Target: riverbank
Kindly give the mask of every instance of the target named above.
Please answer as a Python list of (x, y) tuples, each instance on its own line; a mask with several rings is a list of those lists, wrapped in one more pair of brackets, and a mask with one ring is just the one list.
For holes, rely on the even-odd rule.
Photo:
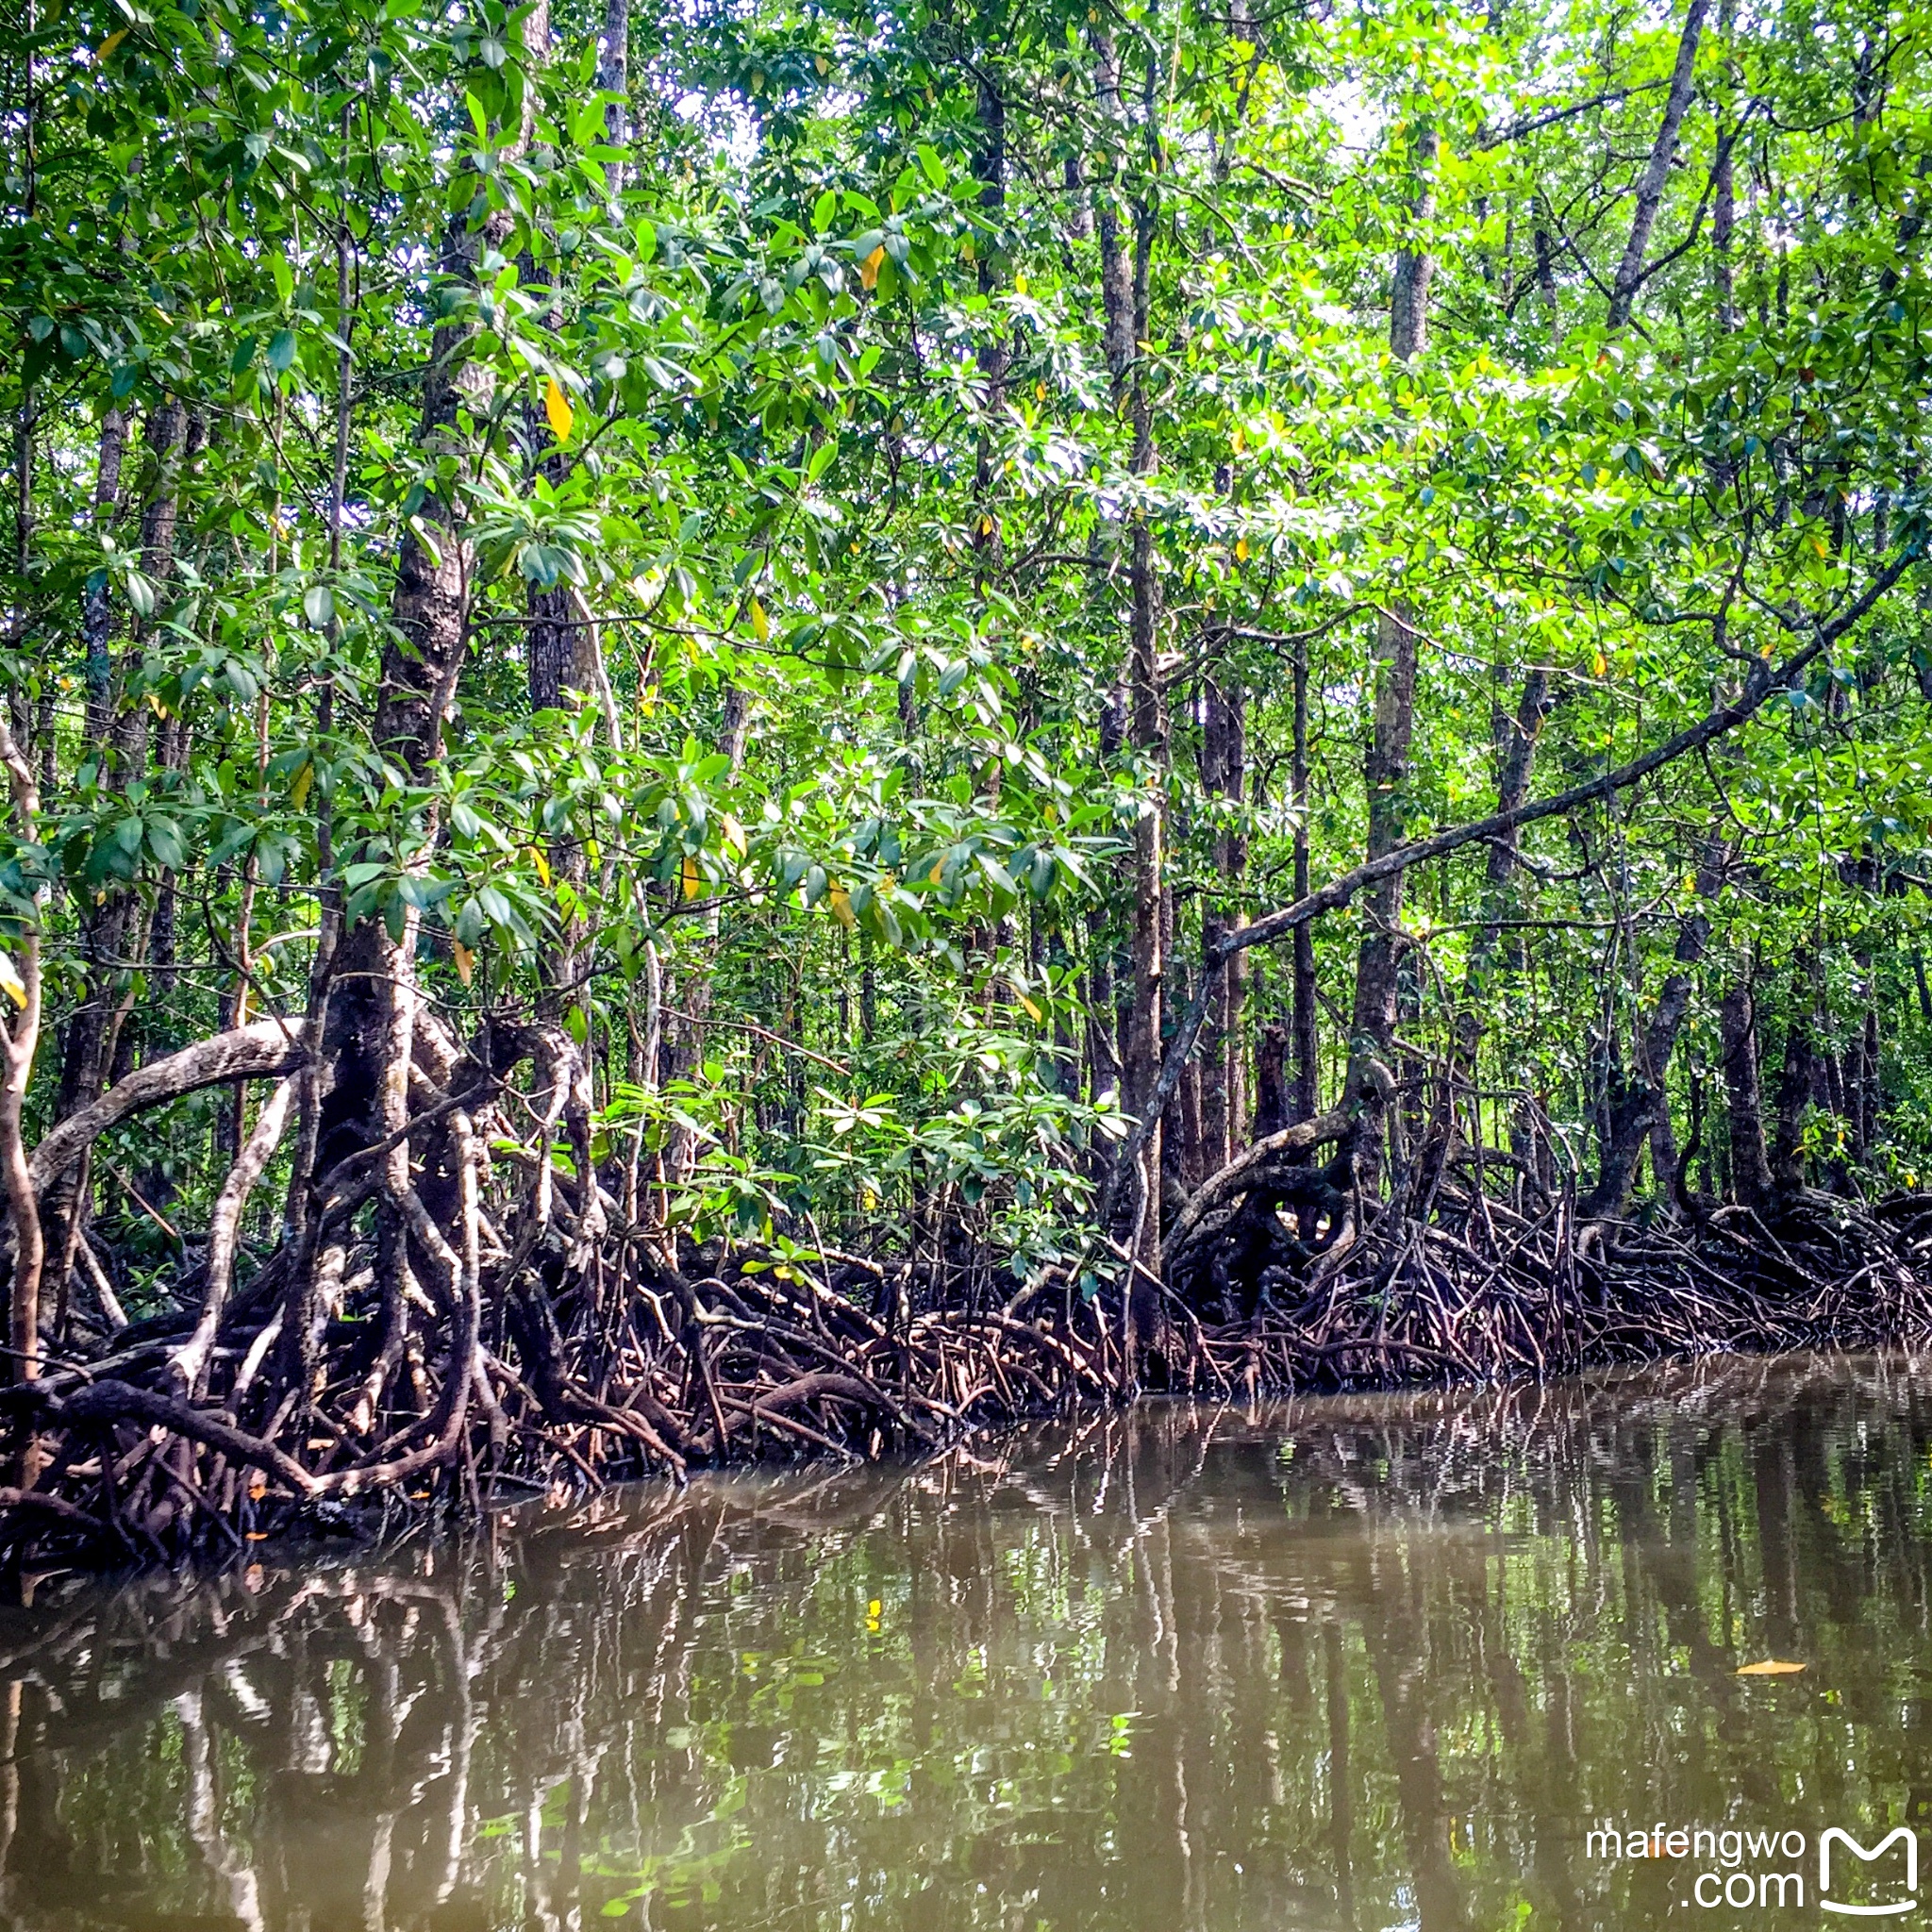
[[(1932, 1768), (1924, 1739), (1896, 1717), (1932, 1660), (1919, 1607), (1932, 1591), (1920, 1482), (1932, 1443), (1932, 1386), (1925, 1362), (1895, 1355), (1679, 1363), (1519, 1387), (1244, 1404), (1158, 1402), (1041, 1423), (913, 1466), (744, 1472), (496, 1515), (480, 1538), (229, 1567), (213, 1576), (69, 1584), (35, 1612), (0, 1611), (0, 1917), (22, 1926), (310, 1925), (788, 1927), (892, 1932), (1011, 1924), (1138, 1931), (1567, 1923), (1649, 1932), (1701, 1867), (1591, 1857), (1587, 1834), (1611, 1819), (1855, 1834)], [(1738, 1674), (1766, 1657), (1805, 1667), (1779, 1678)]]
[[(1256, 1312), (1159, 1287), (1158, 1314), (1125, 1353), (1123, 1285), (1068, 1272), (1000, 1305), (982, 1293), (950, 1306), (916, 1307), (910, 1270), (853, 1256), (747, 1251), (695, 1279), (641, 1240), (613, 1238), (595, 1270), (571, 1269), (560, 1242), (503, 1270), (484, 1332), (456, 1324), (439, 1374), (415, 1350), (390, 1374), (379, 1324), (344, 1300), (321, 1329), (308, 1405), (286, 1396), (253, 1427), (246, 1406), (281, 1319), (258, 1295), (239, 1296), (206, 1354), (226, 1391), (192, 1397), (178, 1372), (188, 1341), (161, 1332), (0, 1394), (17, 1482), (0, 1493), (0, 1529), (17, 1572), (244, 1557), (285, 1536), (319, 1533), (379, 1541), (432, 1519), (458, 1522), (519, 1493), (569, 1499), (653, 1475), (680, 1485), (698, 1468), (925, 1454), (1046, 1412), (1114, 1406), (1145, 1389), (1226, 1401), (1325, 1390), (1527, 1381), (1660, 1357), (1880, 1347), (1932, 1336), (1932, 1199), (1900, 1195), (1871, 1207), (1807, 1193), (1773, 1225), (1734, 1208), (1664, 1223), (1579, 1222), (1567, 1196), (1532, 1214), (1474, 1192), (1420, 1223), (1381, 1212), (1292, 1284), (1276, 1283)], [(471, 1348), (467, 1376), (450, 1366)]]

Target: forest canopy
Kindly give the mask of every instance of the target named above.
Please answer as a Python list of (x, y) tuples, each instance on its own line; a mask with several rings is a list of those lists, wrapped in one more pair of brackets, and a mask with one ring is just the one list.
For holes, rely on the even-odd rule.
[(1, 1124), (22, 1520), (126, 1537), (75, 1483), (112, 1466), (172, 1524), (471, 1467), (677, 1466), (765, 1429), (791, 1447), (897, 1440), (1071, 1391), (1259, 1371), (1214, 1341), (1273, 1321), (1303, 1374), (1500, 1374), (1620, 1350), (1815, 1337), (1840, 1316), (1790, 1311), (1834, 1239), (1909, 1277), (1900, 1215), (1932, 1160), (1924, 223), (1932, 146), (1923, 9), (1843, 0), (1307, 5), (1118, 0), (711, 5), (33, 0), (8, 37), (4, 254), (8, 821), (0, 838)]

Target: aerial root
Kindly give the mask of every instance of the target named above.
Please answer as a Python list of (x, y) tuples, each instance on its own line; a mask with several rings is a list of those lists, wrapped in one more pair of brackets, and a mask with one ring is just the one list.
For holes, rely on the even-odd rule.
[[(741, 1246), (689, 1274), (665, 1231), (627, 1221), (591, 1164), (587, 1090), (575, 1046), (556, 1028), (499, 1029), (491, 1064), (426, 1032), (405, 1128), (308, 1183), (309, 1223), (242, 1275), (242, 1212), (292, 1118), (291, 1047), (254, 1028), (182, 1058), (156, 1092), (225, 1066), (277, 1079), (216, 1202), (203, 1272), (184, 1279), (181, 1312), (104, 1333), (92, 1361), (50, 1360), (41, 1377), (0, 1391), (0, 1432), (25, 1480), (0, 1491), (0, 1547), (31, 1563), (169, 1561), (245, 1551), (289, 1528), (357, 1534), (540, 1493), (571, 1496), (609, 1482), (750, 1458), (929, 1453), (972, 1433), (1071, 1404), (1117, 1401), (1148, 1385), (1222, 1401), (1280, 1391), (1529, 1379), (1665, 1355), (1884, 1344), (1932, 1334), (1932, 1204), (1909, 1196), (1871, 1206), (1807, 1193), (1772, 1222), (1732, 1208), (1650, 1224), (1579, 1221), (1572, 1192), (1534, 1185), (1499, 1158), (1417, 1160), (1426, 1195), (1405, 1182), (1380, 1206), (1351, 1190), (1346, 1115), (1325, 1116), (1241, 1157), (1170, 1228), (1161, 1275), (1141, 1270), (1159, 1314), (1130, 1362), (1124, 1348), (1124, 1254), (1101, 1241), (1002, 1305), (982, 1260), (949, 1274), (877, 1257)], [(532, 1066), (533, 1091), (519, 1114), (506, 1084), (519, 1059)], [(1275, 1265), (1252, 1266), (1256, 1240), (1274, 1243)]]

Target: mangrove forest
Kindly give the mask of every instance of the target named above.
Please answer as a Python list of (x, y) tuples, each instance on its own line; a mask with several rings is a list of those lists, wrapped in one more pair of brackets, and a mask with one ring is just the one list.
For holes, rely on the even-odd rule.
[(1150, 1391), (1223, 1397), (1532, 1380), (1660, 1356), (1875, 1346), (1932, 1333), (1932, 12), (1890, 0), (11, 0), (0, 63), (1, 224), (0, 1191), (8, 1322), (0, 1402), (0, 1553), (13, 1576), (250, 1554), (285, 1532), (365, 1538), (727, 1463), (868, 1461)]

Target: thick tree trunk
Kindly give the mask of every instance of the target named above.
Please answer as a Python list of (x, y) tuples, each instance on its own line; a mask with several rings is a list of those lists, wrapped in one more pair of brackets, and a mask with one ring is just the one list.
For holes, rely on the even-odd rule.
[[(1429, 324), (1429, 299), (1435, 261), (1426, 245), (1415, 244), (1398, 250), (1391, 283), (1390, 340), (1391, 355), (1399, 361), (1409, 362), (1427, 348)], [(1423, 178), (1411, 212), (1415, 228), (1422, 231), (1435, 216), (1436, 200), (1433, 174), (1439, 139), (1431, 126), (1424, 123), (1415, 132), (1414, 158)]]
[[(417, 1007), (416, 950), (421, 912), (406, 904), (393, 935), (380, 909), (360, 918), (342, 934), (311, 1004), (310, 1024), (320, 1055), (317, 1076), (303, 1092), (302, 1156), (317, 1173), (379, 1141), (391, 1142), (379, 1166), (385, 1187), (381, 1245), (388, 1266), (401, 1269), (412, 1245), (425, 1274), (458, 1273), (453, 1250), (428, 1251), (407, 1208), (423, 1212), (410, 1186), (406, 1124)], [(392, 637), (383, 653), (372, 742), (415, 784), (428, 786), (442, 757), (442, 733), (467, 651), (471, 558), (456, 494), (432, 491), (402, 538), (391, 604)], [(465, 460), (471, 453), (462, 420), (466, 403), (486, 401), (491, 379), (468, 360), (476, 323), (465, 313), (435, 329), (416, 441), (425, 456)], [(283, 1380), (308, 1403), (324, 1304), (317, 1285), (328, 1268), (310, 1218), (298, 1232), (283, 1308), (280, 1361)], [(447, 280), (473, 285), (483, 255), (508, 239), (511, 218), (498, 209), (472, 228), (467, 203), (446, 225), (440, 271)], [(414, 866), (426, 865), (438, 830), (433, 806), (417, 824)], [(541, 5), (523, 29), (534, 46), (547, 46), (547, 10)], [(466, 1392), (472, 1366), (465, 1356), (449, 1370)], [(520, 141), (506, 144), (511, 157), (528, 142), (531, 106), (527, 103)]]
[(1289, 1072), (1290, 1030), (1274, 1020), (1261, 1026), (1257, 1045), (1255, 1104), (1253, 1134), (1259, 1141), (1281, 1131), (1295, 1120), (1312, 1117), (1311, 1113), (1298, 1113), (1291, 1110), (1298, 1105), (1298, 1095), (1291, 1089)]

